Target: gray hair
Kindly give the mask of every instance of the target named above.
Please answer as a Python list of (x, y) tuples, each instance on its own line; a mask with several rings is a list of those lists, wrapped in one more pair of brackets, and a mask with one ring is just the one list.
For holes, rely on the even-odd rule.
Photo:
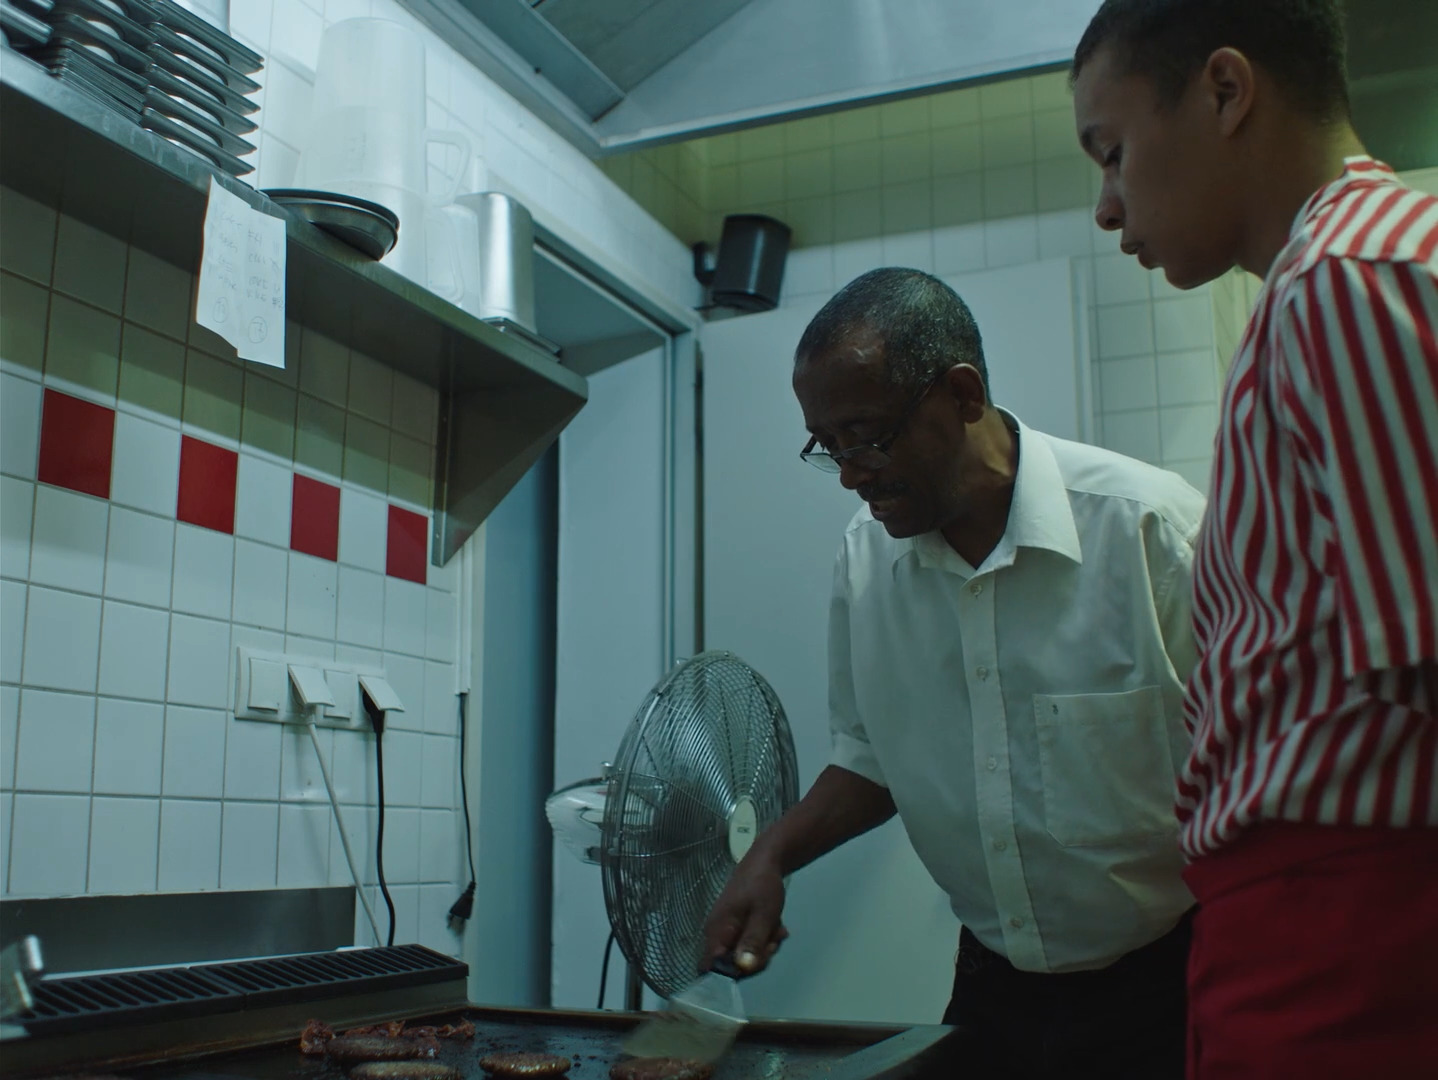
[(796, 368), (825, 355), (863, 332), (873, 333), (881, 340), (886, 371), (894, 385), (919, 390), (957, 363), (973, 365), (982, 377), (986, 398), (990, 393), (981, 337), (970, 309), (952, 288), (934, 276), (915, 269), (881, 268), (864, 273), (831, 298), (807, 326), (795, 353)]

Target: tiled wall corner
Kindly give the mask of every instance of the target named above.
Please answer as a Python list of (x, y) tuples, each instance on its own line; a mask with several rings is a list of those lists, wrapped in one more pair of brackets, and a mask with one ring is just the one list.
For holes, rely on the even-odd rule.
[[(438, 400), (434, 391), (292, 323), (285, 370), (246, 364), (191, 322), (192, 276), (138, 251), (98, 241), (64, 215), (25, 218), (26, 245), (0, 244), (0, 415), (0, 837), (0, 886), (6, 896), (264, 887), (347, 881), (348, 872), (304, 732), (230, 719), (235, 648), (240, 644), (382, 665), (407, 707), (384, 738), (394, 774), (387, 792), (391, 816), (415, 823), (385, 837), (401, 872), (389, 878), (409, 898), (401, 937), (455, 952), (459, 942), (441, 920), (421, 919), (425, 896), (459, 892), (458, 846), (447, 863), (438, 848), (455, 837), (457, 577), (426, 564)], [(321, 740), (340, 787), (348, 831), (357, 850), (373, 847), (373, 735), (324, 731)], [(0, 188), (5, 227), (34, 204)], [(328, 548), (316, 556), (297, 549), (295, 540), (328, 532)], [(416, 860), (427, 828), (432, 857)], [(105, 257), (86, 260), (92, 242)]]

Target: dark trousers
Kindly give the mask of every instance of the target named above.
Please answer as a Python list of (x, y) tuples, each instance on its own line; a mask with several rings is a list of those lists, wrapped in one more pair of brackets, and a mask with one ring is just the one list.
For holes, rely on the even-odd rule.
[(963, 1029), (959, 1062), (964, 1080), (1076, 1080), (1091, 1077), (1107, 1080), (1183, 1080), (1185, 1070), (1186, 976), (1192, 917), (1191, 910), (1167, 935), (1099, 970), (1057, 974), (1018, 971), (1003, 957), (982, 945), (965, 927), (961, 932), (953, 995), (942, 1021)]

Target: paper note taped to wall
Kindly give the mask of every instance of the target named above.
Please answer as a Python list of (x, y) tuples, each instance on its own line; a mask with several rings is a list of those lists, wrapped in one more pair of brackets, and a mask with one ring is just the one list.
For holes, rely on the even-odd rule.
[(196, 321), (231, 343), (243, 359), (281, 368), (285, 367), (285, 281), (286, 235), (284, 220), (258, 211), (217, 183), (212, 175), (204, 225), (203, 250), (196, 304)]

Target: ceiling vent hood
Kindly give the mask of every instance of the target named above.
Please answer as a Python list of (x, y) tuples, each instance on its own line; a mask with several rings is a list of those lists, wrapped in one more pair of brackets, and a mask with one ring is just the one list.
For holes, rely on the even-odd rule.
[(1097, 0), (1032, 0), (1021, 4), (990, 0), (656, 0), (404, 0), (416, 14), (527, 107), (590, 156), (919, 93), (1067, 63)]

